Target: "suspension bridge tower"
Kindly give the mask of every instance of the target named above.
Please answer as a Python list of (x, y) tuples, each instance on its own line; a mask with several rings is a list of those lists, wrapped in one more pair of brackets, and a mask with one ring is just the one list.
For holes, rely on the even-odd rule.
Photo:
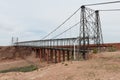
[(103, 40), (101, 26), (99, 14), (99, 11), (98, 10), (94, 10), (84, 7), (86, 6), (81, 6), (81, 13), (80, 22), (80, 26), (79, 41), (79, 51), (80, 55), (82, 52), (83, 59), (86, 59), (86, 53), (88, 53), (91, 47), (91, 45), (94, 45), (96, 49), (100, 50), (98, 49), (100, 49), (100, 45), (103, 44)]

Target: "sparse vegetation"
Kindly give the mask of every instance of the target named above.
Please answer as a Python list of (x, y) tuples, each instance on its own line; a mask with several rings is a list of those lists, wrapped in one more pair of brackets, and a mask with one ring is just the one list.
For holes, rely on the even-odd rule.
[(98, 49), (96, 48), (94, 48), (93, 51), (94, 54), (98, 53)]
[(112, 46), (108, 48), (108, 51), (111, 52), (115, 52), (117, 49), (114, 47)]
[[(99, 54), (95, 54), (91, 52), (87, 56), (93, 57), (88, 60), (74, 61), (73, 60), (71, 65), (70, 62), (72, 61), (66, 61), (56, 64), (49, 64), (50, 66), (45, 62), (45, 64), (43, 63), (39, 65), (42, 66), (46, 66), (44, 67), (38, 67), (41, 68), (37, 71), (29, 72), (27, 73), (15, 71), (13, 73), (13, 71), (9, 73), (0, 73), (0, 80), (29, 80), (33, 79), (38, 80), (47, 80), (51, 79), (56, 80), (119, 80), (120, 70), (120, 51), (113, 52), (102, 52)], [(17, 63), (12, 60), (11, 61), (5, 62), (5, 63), (1, 61), (1, 66), (3, 65), (3, 68), (4, 66), (7, 67), (8, 65), (9, 62), (9, 65), (13, 65)], [(31, 58), (30, 57), (30, 61), (32, 61), (35, 59), (31, 60)], [(1, 68), (1, 70), (3, 70), (2, 67)], [(17, 61), (22, 61), (20, 60), (19, 60)], [(23, 60), (22, 62), (24, 63)], [(8, 64), (6, 65), (3, 64)], [(108, 47), (107, 50), (108, 51)], [(79, 57), (78, 55), (77, 57)], [(7, 69), (9, 69), (8, 67)]]
[(38, 69), (36, 66), (32, 65), (29, 66), (17, 68), (14, 68), (6, 70), (4, 70), (0, 71), (0, 73), (15, 72), (28, 72), (33, 71)]
[(108, 71), (116, 72), (120, 71), (120, 66), (117, 64), (105, 64), (105, 69)]
[(66, 62), (64, 66), (68, 66), (68, 64)]

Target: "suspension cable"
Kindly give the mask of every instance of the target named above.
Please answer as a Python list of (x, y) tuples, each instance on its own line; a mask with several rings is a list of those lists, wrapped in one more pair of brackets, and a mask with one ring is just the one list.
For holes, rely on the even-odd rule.
[(100, 5), (111, 4), (116, 3), (120, 3), (120, 1), (114, 1), (110, 2), (105, 2), (101, 3), (89, 4), (83, 5), (85, 6), (89, 6)]
[(46, 38), (58, 29), (63, 25), (71, 18), (80, 10), (80, 8), (78, 9), (69, 17), (61, 24), (56, 28), (44, 37), (41, 39), (45, 39)]
[[(80, 8), (78, 9), (69, 17), (61, 24), (56, 28), (44, 37), (41, 39), (45, 39), (46, 38), (57, 30), (63, 25), (72, 17), (80, 10)], [(113, 1), (111, 2), (105, 2), (101, 3), (89, 4), (84, 5), (84, 6), (88, 6), (101, 5), (107, 4), (120, 3), (120, 1)], [(111, 9), (109, 10), (98, 10), (101, 11), (120, 11), (120, 9)]]
[(108, 9), (106, 10), (97, 10), (100, 11), (120, 11), (120, 9)]
[(53, 39), (61, 35), (71, 29), (79, 24), (81, 22), (78, 22), (72, 26), (61, 33), (57, 35), (52, 38)]

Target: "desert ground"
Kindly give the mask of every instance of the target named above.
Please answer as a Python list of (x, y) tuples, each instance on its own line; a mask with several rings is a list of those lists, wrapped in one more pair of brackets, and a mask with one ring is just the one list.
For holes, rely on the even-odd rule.
[[(37, 70), (30, 72), (12, 72), (4, 73), (0, 73), (0, 80), (120, 80), (120, 51), (115, 51), (117, 52), (104, 52), (96, 54), (91, 54), (91, 59), (87, 60), (75, 61), (71, 61), (63, 62), (55, 64), (48, 64), (43, 67), (41, 67)], [(2, 61), (0, 64), (0, 68), (1, 68), (7, 64), (7, 65), (11, 63), (11, 65), (16, 64), (16, 61), (6, 61), (3, 63)], [(35, 62), (37, 61), (39, 65), (40, 64), (46, 64), (44, 63), (40, 63), (39, 60), (36, 59), (36, 61), (34, 60)], [(18, 60), (18, 63), (21, 62), (25, 64), (25, 61), (23, 60)]]

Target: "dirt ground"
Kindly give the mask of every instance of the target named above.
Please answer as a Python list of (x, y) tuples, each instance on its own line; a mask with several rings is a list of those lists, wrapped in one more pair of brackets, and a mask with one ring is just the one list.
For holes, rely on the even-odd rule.
[(23, 67), (27, 66), (32, 65), (38, 66), (39, 68), (43, 67), (47, 65), (47, 63), (41, 63), (40, 65), (40, 61), (39, 58), (29, 58), (25, 59), (20, 59), (8, 60), (10, 61), (6, 60), (0, 62), (0, 70), (6, 70), (18, 67)]
[[(27, 73), (19, 72), (14, 72), (4, 73), (0, 73), (0, 80), (120, 80), (120, 51), (116, 51), (118, 52), (107, 52), (94, 55), (92, 55), (93, 57), (93, 59), (78, 61), (74, 61), (64, 62), (63, 64), (63, 62), (56, 64), (48, 65), (45, 67), (41, 68), (38, 70), (31, 72), (25, 72)], [(0, 62), (0, 66), (2, 65)], [(12, 63), (14, 63), (13, 61)], [(40, 64), (42, 64), (41, 62)]]

